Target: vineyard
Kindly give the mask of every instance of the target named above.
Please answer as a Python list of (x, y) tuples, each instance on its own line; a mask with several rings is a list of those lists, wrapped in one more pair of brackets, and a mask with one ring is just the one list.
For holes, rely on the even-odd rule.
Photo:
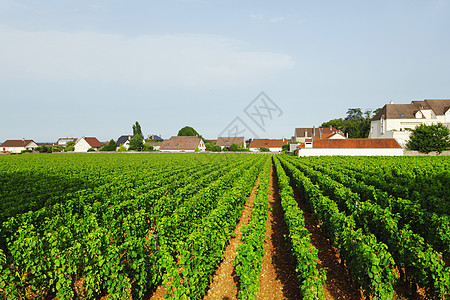
[[(337, 157), (301, 158), (284, 155), (218, 154), (135, 154), (103, 153), (99, 154), (65, 154), (0, 156), (0, 297), (7, 299), (152, 299), (160, 290), (167, 299), (203, 299), (207, 294), (215, 273), (224, 259), (225, 249), (236, 235), (235, 230), (245, 208), (250, 209), (250, 216), (240, 230), (239, 241), (233, 261), (238, 290), (234, 298), (251, 299), (258, 297), (267, 237), (273, 206), (267, 199), (277, 196), (286, 230), (285, 245), (296, 266), (292, 275), (299, 294), (305, 299), (329, 299), (334, 275), (322, 267), (323, 247), (314, 246), (316, 235), (322, 235), (349, 284), (358, 296), (375, 299), (403, 299), (418, 295), (427, 299), (447, 299), (450, 289), (450, 159), (443, 157)], [(319, 233), (312, 233), (309, 215), (318, 223)]]

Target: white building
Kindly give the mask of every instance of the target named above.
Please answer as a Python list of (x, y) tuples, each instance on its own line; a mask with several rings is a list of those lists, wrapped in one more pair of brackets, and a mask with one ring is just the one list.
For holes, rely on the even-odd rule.
[(78, 139), (74, 147), (75, 148), (74, 152), (86, 152), (91, 148), (95, 150), (99, 150), (103, 145), (99, 142), (97, 138), (93, 137), (83, 137), (79, 139)]
[(28, 150), (32, 150), (38, 147), (38, 146), (39, 145), (32, 140), (28, 140), (23, 139), (19, 140), (7, 140), (3, 143), (0, 146), (0, 148), (1, 152), (6, 153), (21, 153), (21, 151)]
[(61, 146), (65, 147), (66, 146), (68, 142), (75, 142), (76, 144), (77, 138), (72, 138), (66, 137), (68, 138), (59, 138), (55, 145)]
[(404, 147), (409, 140), (412, 129), (421, 124), (431, 125), (434, 124), (441, 123), (450, 128), (450, 99), (444, 100), (430, 100), (418, 101), (413, 101), (409, 104), (393, 104), (393, 102), (387, 104), (372, 118), (369, 138), (394, 138)]

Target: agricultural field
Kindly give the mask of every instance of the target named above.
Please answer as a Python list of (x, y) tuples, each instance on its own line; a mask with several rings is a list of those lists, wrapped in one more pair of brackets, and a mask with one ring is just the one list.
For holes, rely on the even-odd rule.
[(225, 154), (164, 154), (95, 153), (0, 156), (0, 297), (8, 299), (183, 299), (351, 299), (446, 299), (450, 290), (450, 221), (450, 159), (446, 157), (337, 157), (299, 158), (286, 155)]

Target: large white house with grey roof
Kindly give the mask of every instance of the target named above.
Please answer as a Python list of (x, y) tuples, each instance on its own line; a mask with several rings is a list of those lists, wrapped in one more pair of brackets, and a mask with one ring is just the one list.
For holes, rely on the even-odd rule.
[(429, 125), (434, 124), (441, 123), (450, 128), (450, 99), (429, 99), (421, 101), (413, 101), (409, 104), (395, 104), (392, 102), (386, 105), (372, 118), (369, 138), (394, 138), (404, 147), (409, 140), (412, 129), (421, 124)]

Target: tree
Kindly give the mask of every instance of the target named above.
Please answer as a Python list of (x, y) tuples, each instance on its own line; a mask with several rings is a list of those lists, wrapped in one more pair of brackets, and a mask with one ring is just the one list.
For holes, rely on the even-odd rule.
[(215, 144), (216, 143), (207, 142), (205, 143), (206, 151), (219, 152), (221, 151), (221, 147), (220, 146)]
[(347, 118), (346, 116), (345, 120), (355, 119), (358, 120), (362, 120), (364, 119), (362, 111), (360, 108), (349, 108), (347, 112)]
[(136, 123), (132, 126), (133, 132), (133, 137), (137, 135), (139, 135), (143, 140), (143, 136), (140, 124), (136, 121)]
[(154, 147), (148, 143), (146, 142), (143, 144), (142, 151), (153, 151), (154, 149)]
[(135, 134), (129, 141), (129, 148), (127, 149), (137, 151), (141, 151), (143, 147), (143, 141), (142, 137), (138, 134)]
[(229, 148), (229, 150), (235, 152), (239, 151), (239, 147), (236, 143), (232, 143)]
[(290, 148), (290, 145), (289, 144), (286, 144), (282, 145), (282, 151), (284, 151), (288, 152)]
[(116, 151), (116, 143), (112, 138), (107, 145), (106, 143), (100, 150), (103, 151)]
[(49, 147), (45, 146), (46, 145), (40, 145), (42, 146), (37, 146), (39, 147), (35, 148), (35, 151), (38, 151), (40, 153), (48, 153), (52, 152), (51, 149), (53, 148)]
[(422, 124), (416, 127), (413, 131), (409, 141), (406, 146), (408, 150), (414, 150), (418, 151), (422, 153), (428, 153), (436, 150), (439, 154), (446, 150), (450, 150), (450, 131), (447, 127), (440, 123), (437, 124), (429, 125)]
[(368, 110), (363, 111), (359, 108), (351, 108), (347, 110), (347, 115), (345, 119), (340, 118), (331, 120), (322, 124), (320, 127), (325, 128), (331, 126), (342, 131), (347, 134), (349, 138), (367, 138), (370, 131), (371, 119), (374, 114), (374, 112), (378, 112), (380, 109), (374, 111)]
[(74, 151), (75, 142), (74, 141), (70, 141), (66, 143), (65, 150), (67, 152)]
[(186, 126), (179, 130), (179, 131), (177, 135), (180, 136), (200, 136), (196, 130), (189, 126)]
[(52, 152), (62, 152), (64, 149), (64, 147), (59, 145), (56, 145), (51, 148)]

